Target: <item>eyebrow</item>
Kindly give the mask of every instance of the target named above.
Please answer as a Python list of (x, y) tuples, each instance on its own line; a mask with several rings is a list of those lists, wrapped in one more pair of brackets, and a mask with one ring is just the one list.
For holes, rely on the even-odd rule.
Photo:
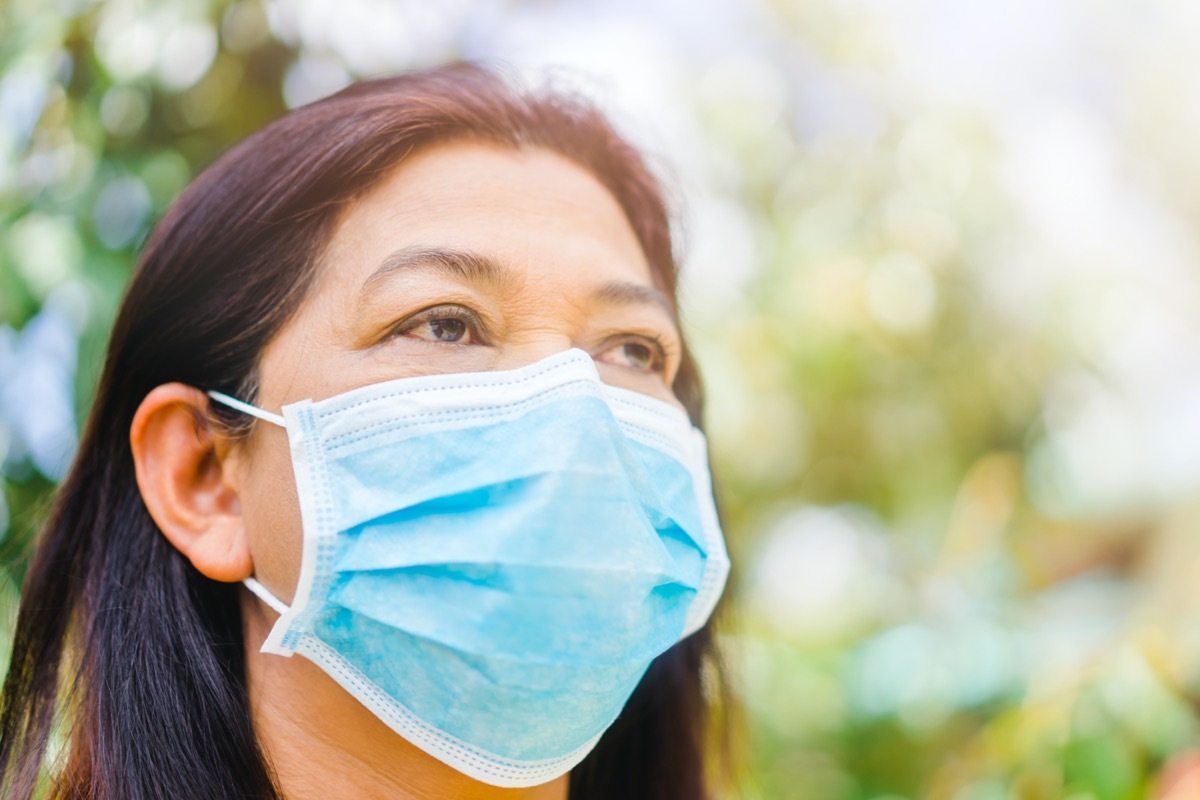
[(369, 295), (394, 274), (412, 270), (440, 273), (453, 278), (498, 289), (509, 288), (514, 281), (511, 272), (492, 259), (473, 252), (450, 249), (413, 246), (396, 251), (386, 257), (365, 281), (359, 293), (360, 304), (366, 301)]
[(641, 284), (617, 281), (613, 281), (604, 284), (592, 294), (595, 299), (611, 305), (648, 305), (660, 307), (673, 321), (676, 316), (675, 309), (665, 293), (655, 288)]
[[(492, 258), (475, 252), (446, 248), (414, 246), (401, 249), (386, 257), (365, 281), (359, 293), (360, 305), (385, 281), (395, 274), (410, 270), (431, 271), (473, 284), (480, 284), (499, 290), (515, 288), (517, 281), (512, 271)], [(665, 293), (653, 287), (633, 282), (611, 281), (601, 285), (591, 294), (594, 300), (610, 305), (622, 306), (645, 305), (656, 307), (664, 311), (673, 322), (676, 318), (675, 308)]]

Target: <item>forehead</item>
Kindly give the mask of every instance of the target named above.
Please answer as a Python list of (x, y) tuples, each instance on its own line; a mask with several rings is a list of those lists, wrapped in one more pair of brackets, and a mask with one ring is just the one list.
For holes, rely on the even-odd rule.
[(380, 262), (398, 249), (408, 246), (437, 246), (487, 254), (534, 281), (625, 280), (653, 285), (651, 270), (626, 215), (612, 194), (588, 170), (557, 154), (541, 149), (515, 149), (488, 143), (461, 141), (432, 146), (412, 155), (379, 184), (350, 206), (339, 221), (326, 253), (323, 283), (330, 287), (358, 288)]

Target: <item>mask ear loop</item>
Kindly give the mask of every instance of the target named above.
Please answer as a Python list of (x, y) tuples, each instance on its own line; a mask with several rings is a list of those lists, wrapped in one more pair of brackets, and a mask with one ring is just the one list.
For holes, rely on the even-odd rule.
[(285, 421), (283, 417), (264, 410), (220, 392), (211, 390), (206, 393), (213, 399), (231, 408), (286, 429)]
[[(209, 390), (206, 394), (213, 399), (231, 408), (286, 429), (285, 421), (283, 417), (266, 411), (225, 394), (217, 391)], [(276, 612), (282, 615), (288, 610), (288, 606), (278, 599), (255, 578), (250, 577), (243, 580), (243, 584), (252, 592)]]
[(288, 611), (289, 607), (277, 598), (265, 587), (252, 576), (243, 580), (243, 584), (253, 593), (274, 610), (281, 615)]

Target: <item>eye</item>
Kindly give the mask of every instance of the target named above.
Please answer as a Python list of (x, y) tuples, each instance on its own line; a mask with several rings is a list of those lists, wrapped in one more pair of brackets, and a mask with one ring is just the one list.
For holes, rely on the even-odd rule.
[(641, 372), (662, 372), (665, 368), (666, 359), (664, 349), (660, 342), (652, 340), (638, 340), (622, 342), (605, 350), (595, 358), (599, 361), (625, 367)]
[(480, 331), (482, 326), (474, 312), (459, 306), (440, 306), (420, 312), (399, 324), (392, 332), (392, 336), (406, 336), (434, 343), (456, 344), (463, 345), (480, 343), (482, 338)]
[(449, 318), (432, 320), (424, 324), (434, 339), (438, 341), (449, 342), (458, 342), (469, 333), (467, 324), (461, 320)]

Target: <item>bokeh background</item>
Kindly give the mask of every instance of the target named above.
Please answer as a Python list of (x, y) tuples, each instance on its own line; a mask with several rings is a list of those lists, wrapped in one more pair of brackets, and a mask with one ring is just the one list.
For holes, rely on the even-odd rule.
[(811, 800), (1109, 800), (1200, 797), (1200, 146), (1200, 5), (1183, 0), (705, 0), (335, 0), (3, 0), (0, 4), (0, 643), (6, 641), (31, 540), (73, 449), (122, 288), (148, 229), (183, 185), (228, 145), (281, 113), (363, 77), (466, 57), (501, 61), (591, 94), (651, 156), (675, 198), (685, 259), (684, 306), (711, 392), (708, 423), (737, 572), (721, 640), (741, 712), (739, 774), (727, 797)]

